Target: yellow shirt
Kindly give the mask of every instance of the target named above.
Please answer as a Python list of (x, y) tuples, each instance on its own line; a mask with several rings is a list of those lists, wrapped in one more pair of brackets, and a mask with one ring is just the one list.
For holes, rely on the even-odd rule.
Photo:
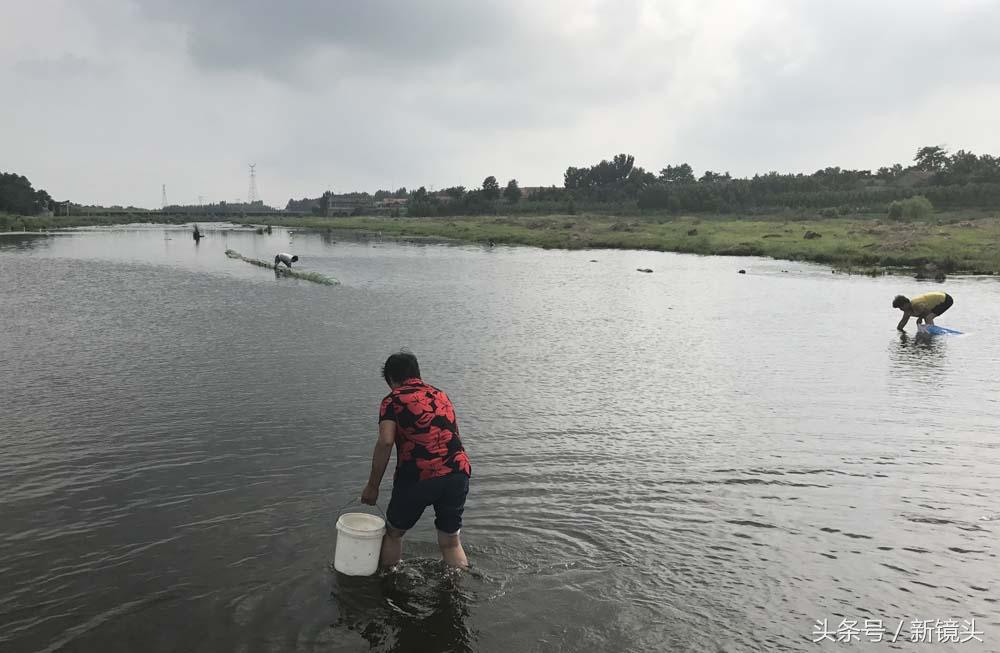
[(946, 293), (936, 291), (934, 292), (926, 293), (915, 297), (910, 300), (911, 306), (911, 313), (919, 318), (927, 315), (946, 300)]

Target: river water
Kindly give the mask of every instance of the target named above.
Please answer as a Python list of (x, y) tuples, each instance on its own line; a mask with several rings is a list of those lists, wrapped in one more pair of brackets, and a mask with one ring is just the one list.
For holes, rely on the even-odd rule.
[[(185, 229), (144, 226), (0, 238), (0, 645), (1, 651), (806, 651), (874, 648), (878, 619), (898, 650), (1000, 650), (1000, 339), (1000, 281), (952, 278), (942, 285), (847, 276), (819, 266), (751, 258), (711, 258), (636, 251), (567, 251), (354, 240), (334, 234), (211, 229), (197, 246)], [(337, 511), (360, 492), (366, 479), (384, 385), (379, 374), (384, 357), (404, 346), (418, 355), (425, 378), (452, 397), (474, 470), (463, 533), (473, 572), (455, 575), (440, 568), (429, 513), (407, 537), (402, 568), (374, 578), (340, 578), (332, 569)], [(896, 334), (891, 297), (940, 288), (955, 296), (955, 306), (938, 322), (967, 334), (926, 340)], [(224, 256), (227, 247), (264, 260), (283, 250), (300, 255), (300, 266), (341, 280), (333, 287), (287, 278)], [(948, 631), (924, 633), (912, 621), (956, 620), (966, 644), (936, 644)], [(822, 621), (844, 638), (853, 619), (863, 631), (851, 644), (822, 641)]]

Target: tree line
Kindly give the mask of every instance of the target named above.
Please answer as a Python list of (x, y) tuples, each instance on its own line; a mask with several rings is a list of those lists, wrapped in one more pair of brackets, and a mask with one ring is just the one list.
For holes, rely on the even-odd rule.
[[(315, 199), (288, 200), (286, 210), (327, 215), (332, 206), (353, 206), (353, 212), (365, 213), (379, 206), (395, 206), (389, 199), (406, 200), (406, 211), (411, 217), (490, 214), (503, 210), (573, 212), (574, 204), (686, 212), (749, 213), (791, 209), (817, 210), (824, 215), (886, 211), (893, 202), (921, 195), (938, 208), (1000, 208), (1000, 157), (963, 150), (951, 153), (942, 146), (919, 147), (910, 165), (895, 164), (872, 171), (826, 167), (811, 174), (770, 172), (737, 179), (728, 172), (705, 170), (699, 177), (688, 163), (667, 164), (657, 174), (635, 164), (635, 156), (623, 153), (589, 166), (569, 166), (564, 173), (562, 187), (533, 188), (526, 195), (515, 178), (502, 186), (495, 176), (487, 176), (478, 188), (455, 186), (432, 193), (422, 186), (412, 191), (405, 188), (333, 195), (330, 191)], [(35, 190), (25, 176), (3, 172), (0, 176), (0, 213), (32, 215), (55, 210), (57, 204), (45, 190)]]
[(568, 167), (564, 176), (564, 189), (576, 198), (600, 202), (634, 202), (638, 208), (693, 212), (748, 212), (784, 209), (822, 209), (828, 214), (885, 210), (891, 202), (921, 194), (936, 206), (952, 208), (992, 208), (1000, 206), (1000, 157), (961, 150), (951, 155), (942, 146), (925, 146), (917, 151), (912, 165), (905, 167), (899, 163), (872, 171), (827, 167), (811, 174), (770, 172), (747, 178), (734, 178), (727, 172), (706, 171), (698, 178), (688, 163), (665, 166), (657, 176), (635, 165), (632, 155), (621, 154), (586, 168)]
[[(921, 195), (938, 208), (1000, 208), (1000, 157), (961, 150), (951, 154), (942, 146), (919, 147), (911, 165), (893, 164), (873, 171), (827, 167), (810, 174), (769, 172), (739, 179), (727, 172), (705, 170), (698, 176), (688, 163), (669, 164), (655, 173), (635, 164), (635, 156), (623, 153), (589, 166), (569, 166), (564, 173), (562, 187), (535, 188), (526, 196), (514, 178), (503, 189), (493, 175), (485, 178), (480, 188), (451, 187), (432, 193), (425, 188), (344, 195), (339, 197), (359, 196), (375, 202), (386, 197), (407, 198), (407, 213), (415, 217), (487, 214), (513, 210), (526, 211), (573, 210), (575, 204), (598, 208), (606, 206), (699, 213), (765, 212), (788, 209), (816, 210), (825, 216), (864, 212), (885, 212), (892, 203)], [(288, 201), (290, 211), (311, 201), (315, 212), (324, 214), (326, 205), (315, 205), (318, 200)]]
[(987, 154), (979, 155), (963, 150), (950, 154), (942, 146), (925, 146), (917, 151), (912, 165), (905, 167), (900, 164), (882, 167), (875, 172), (828, 167), (811, 174), (780, 174), (775, 172), (738, 179), (708, 171), (697, 181), (687, 164), (665, 168), (657, 178), (632, 196), (639, 208), (652, 208), (696, 212), (748, 212), (781, 209), (820, 209), (827, 213), (872, 212), (884, 211), (894, 201), (921, 195), (940, 208), (995, 208), (1000, 206), (1000, 158)]
[(34, 189), (31, 183), (25, 176), (5, 172), (0, 174), (0, 213), (6, 213), (16, 215), (35, 215), (54, 209), (55, 202), (45, 190), (39, 189)]

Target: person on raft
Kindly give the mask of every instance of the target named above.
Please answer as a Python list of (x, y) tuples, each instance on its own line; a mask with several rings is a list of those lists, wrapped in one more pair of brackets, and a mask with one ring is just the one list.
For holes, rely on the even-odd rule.
[(466, 568), (470, 565), (459, 538), (471, 471), (471, 465), (460, 438), (453, 405), (446, 393), (422, 381), (417, 359), (412, 353), (401, 352), (390, 355), (383, 366), (382, 376), (392, 391), (381, 401), (378, 438), (374, 449), (370, 477), (361, 495), (362, 504), (375, 505), (379, 494), (379, 488), (395, 443), (396, 465), (391, 496), (386, 513), (386, 531), (381, 545), (380, 565), (390, 568), (401, 560), (403, 535), (416, 524), (427, 506), (433, 505), (438, 543), (445, 563), (452, 567)]
[(953, 305), (953, 298), (947, 293), (936, 291), (919, 295), (911, 299), (901, 295), (895, 297), (892, 304), (893, 308), (903, 311), (903, 316), (897, 326), (897, 330), (903, 331), (910, 318), (916, 316), (918, 328), (923, 324), (934, 325), (934, 319), (944, 313)]
[(291, 256), (286, 253), (278, 253), (275, 257), (274, 262), (274, 266), (276, 270), (280, 263), (284, 263), (288, 268), (291, 268), (293, 262), (297, 262), (299, 260), (297, 255)]

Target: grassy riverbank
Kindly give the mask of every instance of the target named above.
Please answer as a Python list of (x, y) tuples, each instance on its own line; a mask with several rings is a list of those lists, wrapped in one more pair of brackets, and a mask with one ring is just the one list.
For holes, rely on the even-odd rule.
[(560, 215), (509, 217), (430, 218), (296, 218), (276, 220), (273, 224), (301, 228), (361, 230), (402, 237), (439, 237), (465, 241), (531, 245), (548, 248), (620, 248), (671, 251), (709, 255), (755, 255), (828, 264), (837, 268), (866, 271), (876, 268), (940, 270), (949, 273), (1000, 274), (1000, 215), (964, 212), (960, 214), (941, 213), (924, 222), (896, 222), (873, 216), (810, 219), (652, 216)]
[[(1000, 274), (1000, 213), (964, 211), (936, 213), (927, 221), (889, 221), (882, 215), (859, 215), (833, 218), (805, 217), (799, 215), (751, 217), (719, 216), (678, 217), (670, 214), (636, 213), (624, 216), (591, 213), (532, 216), (492, 216), (429, 218), (357, 217), (337, 218), (272, 216), (265, 222), (278, 226), (311, 229), (340, 229), (383, 233), (387, 236), (444, 238), (470, 242), (529, 245), (547, 248), (620, 248), (671, 251), (709, 255), (758, 255), (781, 259), (810, 261), (850, 270), (897, 269), (912, 271), (923, 269), (953, 273)], [(85, 225), (106, 225), (137, 221), (136, 216), (101, 216), (18, 218), (18, 226), (33, 230)], [(805, 238), (810, 231), (819, 237)]]

